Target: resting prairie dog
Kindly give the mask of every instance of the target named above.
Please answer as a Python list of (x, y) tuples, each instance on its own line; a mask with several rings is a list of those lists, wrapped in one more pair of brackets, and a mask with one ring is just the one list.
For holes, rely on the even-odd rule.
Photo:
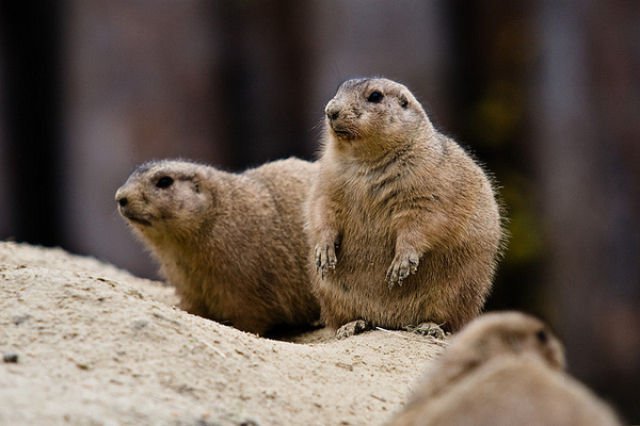
[(306, 209), (307, 227), (317, 272), (314, 281), (314, 291), (320, 301), (323, 318), (328, 326), (336, 328), (355, 320), (364, 320), (370, 324), (388, 328), (398, 328), (428, 322), (434, 322), (453, 332), (480, 313), (490, 288), (503, 235), (499, 210), (490, 181), (485, 173), (457, 143), (435, 130), (419, 102), (405, 86), (386, 78), (346, 80), (326, 106), (326, 129), (321, 153), (319, 175), (312, 188)]
[(560, 343), (542, 322), (532, 317), (515, 312), (485, 314), (472, 322), (453, 338), (448, 348), (430, 367), (410, 402), (389, 424), (396, 426), (469, 425), (485, 426), (499, 425), (620, 425), (619, 421), (612, 410), (583, 385), (562, 371), (565, 365), (563, 349)]
[(319, 306), (311, 293), (306, 257), (309, 249), (303, 231), (303, 202), (317, 168), (315, 164), (291, 158), (273, 162), (240, 174), (227, 173), (211, 167), (186, 161), (167, 160), (147, 163), (138, 167), (116, 194), (119, 211), (135, 233), (146, 245), (160, 264), (162, 274), (174, 285), (181, 300), (181, 307), (191, 313), (226, 323), (245, 331), (262, 334), (279, 325), (306, 325), (319, 317)]

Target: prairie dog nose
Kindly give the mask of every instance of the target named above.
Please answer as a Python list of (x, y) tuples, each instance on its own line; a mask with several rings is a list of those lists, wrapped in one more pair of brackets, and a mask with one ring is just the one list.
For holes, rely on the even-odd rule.
[(328, 119), (331, 120), (335, 120), (339, 117), (340, 109), (337, 104), (333, 101), (330, 101), (327, 105), (325, 109), (325, 113)]
[(116, 193), (115, 196), (115, 200), (121, 207), (125, 207), (128, 203), (128, 199), (127, 198), (123, 192), (123, 191), (119, 189)]

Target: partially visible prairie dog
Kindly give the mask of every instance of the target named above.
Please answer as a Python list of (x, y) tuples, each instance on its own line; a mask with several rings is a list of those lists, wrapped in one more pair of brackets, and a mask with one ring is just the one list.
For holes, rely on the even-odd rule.
[(119, 211), (135, 233), (146, 245), (160, 264), (163, 275), (175, 286), (183, 308), (189, 312), (228, 324), (245, 331), (262, 334), (279, 325), (307, 325), (319, 317), (319, 308), (310, 288), (305, 256), (309, 249), (304, 235), (302, 209), (308, 188), (316, 171), (313, 163), (292, 158), (267, 164), (240, 174), (227, 173), (208, 166), (185, 161), (167, 160), (147, 163), (138, 167), (116, 194)]
[(503, 235), (499, 210), (491, 183), (484, 171), (458, 144), (435, 129), (420, 104), (405, 86), (386, 78), (346, 80), (326, 107), (326, 129), (320, 162), (320, 171), (311, 191), (306, 212), (313, 261), (317, 268), (314, 290), (320, 301), (323, 318), (329, 327), (337, 328), (357, 320), (388, 328), (398, 328), (432, 322), (454, 331), (479, 314), (490, 290)]
[(505, 312), (484, 314), (471, 322), (452, 338), (444, 353), (432, 365), (428, 370), (416, 398), (422, 400), (429, 400), (446, 393), (451, 386), (473, 373), (498, 357), (511, 356), (534, 357), (551, 368), (560, 371), (565, 367), (564, 351), (560, 342), (542, 322), (520, 312)]
[(394, 426), (470, 425), (486, 426), (493, 425), (616, 425), (620, 424), (613, 411), (596, 397), (584, 386), (563, 372), (565, 363), (561, 344), (542, 322), (532, 317), (514, 312), (485, 314), (471, 323), (453, 338), (450, 345), (439, 358), (431, 365), (411, 401), (390, 423)]

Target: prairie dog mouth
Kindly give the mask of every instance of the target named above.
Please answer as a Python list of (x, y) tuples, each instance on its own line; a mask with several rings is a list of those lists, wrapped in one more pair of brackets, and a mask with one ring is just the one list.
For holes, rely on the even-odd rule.
[(136, 223), (145, 226), (150, 226), (152, 225), (150, 221), (133, 213), (129, 210), (122, 208), (121, 207), (120, 212), (125, 218), (134, 223)]
[(351, 129), (347, 127), (337, 126), (332, 125), (331, 127), (334, 134), (340, 139), (349, 140), (353, 140), (357, 138), (357, 134)]

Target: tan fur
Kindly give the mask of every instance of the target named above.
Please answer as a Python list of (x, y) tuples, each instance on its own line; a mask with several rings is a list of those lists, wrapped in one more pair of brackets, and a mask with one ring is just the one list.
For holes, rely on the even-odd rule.
[[(502, 236), (501, 220), (491, 183), (484, 172), (457, 143), (434, 129), (420, 104), (405, 86), (385, 79), (363, 79), (344, 82), (336, 95), (326, 106), (326, 129), (320, 164), (319, 178), (314, 183), (307, 206), (307, 224), (313, 259), (318, 268), (313, 288), (321, 303), (322, 315), (328, 326), (335, 328), (353, 320), (362, 319), (381, 327), (396, 328), (428, 322), (438, 323), (450, 330), (456, 330), (479, 314), (491, 287)], [(379, 103), (367, 99), (376, 90), (385, 96)]]
[[(278, 325), (305, 325), (319, 317), (319, 308), (311, 292), (306, 264), (306, 254), (309, 249), (304, 236), (302, 210), (303, 202), (317, 168), (315, 164), (292, 158), (267, 164), (240, 174), (227, 173), (208, 166), (182, 161), (163, 161), (148, 163), (139, 167), (116, 193), (120, 213), (125, 217), (136, 235), (146, 244), (160, 264), (162, 273), (175, 287), (181, 299), (182, 307), (189, 312), (229, 324), (242, 330), (262, 334)], [(174, 183), (165, 189), (156, 187), (162, 177), (171, 177)]]
[(613, 411), (581, 384), (563, 372), (564, 358), (560, 342), (537, 319), (518, 313), (511, 312), (484, 315), (471, 323), (456, 336), (441, 357), (432, 364), (411, 402), (389, 423), (394, 426), (469, 425), (483, 426), (494, 425), (616, 425), (620, 424)]

